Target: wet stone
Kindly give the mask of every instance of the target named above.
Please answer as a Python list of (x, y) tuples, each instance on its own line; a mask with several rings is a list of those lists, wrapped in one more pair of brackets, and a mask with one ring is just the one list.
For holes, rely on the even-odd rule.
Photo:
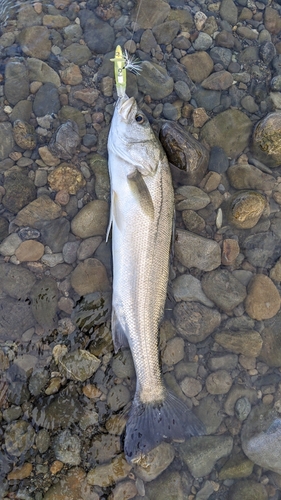
[(36, 138), (35, 131), (34, 127), (23, 121), (18, 119), (14, 121), (13, 126), (13, 131), (14, 139), (17, 145), (23, 149), (26, 150), (31, 150), (35, 149), (36, 145)]
[(21, 243), (21, 240), (17, 234), (18, 233), (12, 233), (4, 239), (0, 246), (0, 251), (1, 255), (6, 256), (12, 256), (15, 252), (18, 247)]
[(278, 290), (269, 277), (262, 274), (258, 274), (252, 278), (248, 288), (248, 294), (245, 303), (245, 307), (246, 311), (250, 317), (257, 320), (268, 319), (276, 315), (280, 308), (280, 296)]
[(204, 80), (209, 76), (213, 69), (213, 62), (211, 58), (207, 52), (203, 51), (200, 51), (193, 54), (189, 54), (181, 58), (180, 61), (185, 67), (189, 76), (194, 83), (200, 83)]
[(64, 463), (72, 466), (79, 465), (81, 461), (80, 450), (81, 452), (81, 444), (79, 438), (75, 435), (71, 435), (70, 430), (66, 429), (58, 435), (54, 443), (54, 452), (57, 460), (59, 460)]
[(61, 213), (61, 207), (55, 203), (47, 195), (43, 195), (38, 198), (24, 207), (17, 215), (16, 219), (14, 221), (16, 225), (23, 226), (31, 226), (36, 227), (36, 224), (42, 223), (42, 220), (50, 220), (55, 219), (59, 217)]
[(92, 256), (100, 244), (102, 240), (102, 236), (96, 236), (89, 238), (85, 239), (81, 242), (79, 247), (77, 251), (77, 256), (78, 260), (83, 260), (88, 258)]
[(80, 110), (68, 105), (63, 105), (59, 112), (59, 119), (63, 122), (71, 121), (76, 122), (76, 123), (78, 127), (80, 137), (83, 137), (86, 133), (86, 128), (84, 115)]
[(22, 30), (18, 36), (18, 40), (20, 44), (22, 50), (27, 56), (39, 59), (45, 60), (49, 57), (51, 50), (51, 42), (49, 38), (50, 34), (48, 29), (43, 26), (32, 26)]
[(130, 401), (131, 397), (129, 389), (125, 386), (121, 384), (117, 384), (108, 392), (107, 399), (107, 403), (111, 409), (113, 411), (117, 411), (124, 407), (129, 401)]
[(198, 279), (191, 275), (184, 274), (176, 278), (172, 283), (173, 294), (176, 302), (185, 301), (192, 301), (199, 302), (209, 307), (213, 307), (213, 303), (204, 293), (201, 286), (201, 282)]
[(77, 467), (72, 467), (67, 473), (64, 477), (50, 487), (44, 496), (44, 500), (73, 500), (77, 499), (86, 500), (99, 500), (99, 495), (91, 490), (91, 488), (86, 480), (86, 475), (85, 471), (81, 468)]
[(266, 405), (260, 405), (253, 408), (249, 416), (243, 426), (241, 437), (243, 451), (250, 460), (264, 468), (272, 470), (280, 474), (281, 470), (280, 450), (281, 442), (281, 421), (280, 416), (275, 410), (270, 408)]
[(238, 228), (244, 229), (248, 229), (253, 227), (257, 224), (267, 205), (266, 199), (261, 193), (253, 191), (239, 191), (230, 197), (227, 202), (227, 215), (228, 221)]
[(281, 118), (281, 114), (278, 110), (277, 112), (271, 113), (257, 123), (253, 133), (252, 146), (253, 154), (259, 159), (267, 165), (271, 167), (277, 167), (281, 162), (281, 143), (280, 138)]
[(260, 355), (261, 360), (266, 363), (270, 367), (277, 367), (281, 366), (281, 344), (280, 321), (280, 312), (272, 319), (265, 321), (265, 327), (262, 333), (263, 344)]
[(135, 372), (133, 360), (130, 350), (126, 349), (121, 351), (115, 356), (114, 357), (112, 363), (112, 369), (115, 375), (119, 378), (132, 378), (135, 376)]
[[(75, 308), (72, 315), (72, 319), (75, 324), (80, 328), (82, 332), (88, 332), (94, 327), (98, 326), (106, 322), (109, 317), (111, 309), (111, 302), (110, 297), (108, 293), (95, 292), (95, 293), (85, 295), (78, 303)], [(94, 354), (99, 355), (91, 351)]]
[[(79, 134), (79, 130), (77, 125), (75, 121), (68, 120), (59, 127), (56, 133), (54, 141), (49, 147), (53, 154), (65, 160), (70, 160), (75, 153), (77, 148), (80, 144), (81, 140)], [(71, 192), (70, 192), (70, 194), (76, 194)]]
[(121, 450), (121, 446), (120, 437), (109, 434), (101, 434), (94, 437), (92, 441), (92, 445), (90, 449), (90, 459), (91, 463), (100, 464), (107, 462), (116, 456)]
[(59, 87), (61, 82), (58, 73), (45, 62), (35, 57), (31, 57), (26, 60), (26, 65), (28, 69), (28, 74), (30, 82), (34, 81), (38, 82), (47, 83), (47, 82), (52, 83), (57, 87)]
[(219, 473), (219, 480), (231, 479), (235, 479), (244, 478), (250, 476), (252, 473), (254, 465), (252, 461), (251, 461), (242, 453), (238, 453), (238, 454), (230, 457), (228, 461), (224, 464)]
[(229, 436), (202, 436), (198, 437), (192, 437), (185, 443), (179, 446), (180, 455), (181, 457), (188, 467), (193, 477), (201, 477), (209, 474), (217, 461), (221, 458), (230, 454), (233, 444), (233, 439)]
[(215, 337), (216, 342), (221, 345), (226, 349), (237, 354), (242, 354), (248, 356), (256, 357), (260, 354), (262, 346), (263, 341), (261, 335), (257, 331), (253, 330), (242, 330), (237, 332), (233, 331), (223, 331), (216, 334)]
[(165, 22), (155, 26), (152, 30), (158, 44), (167, 44), (171, 43), (178, 33), (180, 29), (180, 25), (176, 20), (172, 21)]
[(171, 445), (166, 443), (162, 443), (152, 450), (145, 456), (140, 459), (137, 466), (135, 471), (137, 476), (143, 480), (149, 482), (158, 477), (170, 464), (173, 460), (175, 455), (175, 451)]
[(83, 207), (73, 219), (71, 223), (71, 229), (73, 233), (81, 238), (87, 238), (92, 236), (105, 235), (106, 230), (108, 222), (108, 203), (103, 200), (94, 200)]
[(33, 287), (31, 295), (31, 306), (32, 312), (37, 322), (45, 329), (50, 331), (55, 328), (57, 316), (56, 315), (57, 310), (58, 294), (57, 286), (55, 281), (50, 277), (45, 277), (41, 280)]
[(5, 194), (3, 198), (2, 202), (5, 207), (6, 208), (13, 213), (16, 213), (29, 203), (33, 201), (36, 197), (36, 189), (32, 180), (21, 172), (16, 170), (11, 170), (6, 173), (4, 181)]
[(180, 382), (180, 386), (183, 392), (187, 397), (191, 398), (197, 395), (201, 392), (202, 388), (202, 384), (199, 381), (192, 377), (186, 377)]
[(6, 98), (11, 105), (17, 104), (18, 102), (27, 98), (29, 94), (29, 89), (28, 72), (26, 67), (24, 63), (19, 60), (12, 61), (8, 61), (5, 68), (5, 84), (4, 89)]
[(108, 291), (110, 287), (105, 267), (98, 259), (90, 258), (78, 264), (78, 265), (71, 275), (71, 285), (76, 292), (81, 296), (93, 293), (97, 291)]
[(49, 246), (54, 253), (58, 253), (61, 252), (64, 245), (68, 240), (70, 229), (70, 223), (67, 219), (62, 217), (48, 222), (44, 223), (40, 229), (42, 239), (43, 243)]
[(34, 326), (34, 319), (30, 309), (29, 305), (26, 301), (22, 301), (17, 299), (11, 299), (8, 298), (0, 300), (0, 308), (1, 312), (0, 325), (0, 340), (18, 340), (23, 332)]
[(73, 422), (77, 422), (81, 417), (83, 413), (83, 410), (78, 398), (76, 391), (73, 387), (69, 388), (69, 385), (67, 390), (62, 391), (57, 395), (44, 398), (40, 402), (33, 410), (32, 417), (36, 424), (48, 430), (54, 430), (60, 428), (68, 428)]
[(20, 406), (15, 406), (17, 407), (10, 407), (3, 411), (3, 418), (6, 422), (10, 423), (15, 420), (19, 419), (22, 415), (22, 410)]
[(8, 122), (2, 122), (4, 123), (0, 123), (0, 133), (1, 137), (0, 154), (0, 161), (6, 159), (13, 149), (14, 145), (14, 141), (12, 131), (12, 125)]
[(206, 380), (206, 387), (207, 391), (211, 394), (226, 394), (230, 389), (232, 385), (232, 379), (228, 371), (226, 370), (217, 370), (209, 375)]
[(82, 349), (78, 349), (78, 350), (68, 353), (58, 360), (58, 365), (59, 369), (63, 376), (69, 379), (83, 382), (91, 377), (95, 373), (98, 368), (100, 364), (100, 360), (93, 355), (86, 351)]
[(229, 500), (239, 500), (243, 497), (243, 500), (252, 500), (253, 497), (256, 500), (268, 500), (268, 495), (265, 487), (263, 484), (254, 482), (253, 480), (242, 480), (237, 482), (229, 489)]
[(137, 497), (136, 496), (138, 492), (136, 487), (135, 482), (129, 480), (127, 481), (123, 481), (117, 484), (115, 488), (112, 491), (112, 500), (129, 500), (135, 497)]
[(89, 471), (87, 475), (87, 482), (91, 485), (95, 485), (103, 487), (107, 487), (112, 485), (126, 478), (131, 470), (132, 466), (127, 463), (125, 459), (123, 454), (120, 454), (109, 463), (103, 465), (99, 465)]
[(201, 304), (194, 302), (181, 302), (175, 306), (173, 313), (176, 323), (176, 327), (179, 333), (190, 342), (194, 343), (201, 342), (206, 338), (220, 325), (221, 317), (220, 313), (216, 310), (211, 309)]
[(70, 194), (75, 194), (80, 189), (85, 186), (86, 182), (81, 172), (73, 166), (71, 164), (63, 163), (50, 173), (48, 177), (48, 181), (51, 187), (54, 191), (58, 191), (62, 190), (67, 192)]
[(32, 464), (30, 463), (25, 463), (20, 467), (16, 467), (7, 475), (8, 480), (21, 480), (26, 478), (30, 476), (32, 471)]
[(39, 117), (47, 115), (52, 115), (53, 113), (57, 114), (61, 107), (57, 87), (52, 83), (44, 83), (40, 88), (36, 94), (33, 104), (33, 110), (35, 114)]
[(206, 431), (206, 435), (212, 434), (216, 432), (220, 425), (223, 419), (223, 415), (222, 414), (220, 405), (217, 400), (216, 396), (208, 395), (199, 401), (199, 406), (195, 407), (194, 410), (195, 415), (201, 420), (205, 427)]
[(204, 276), (202, 282), (202, 288), (206, 295), (214, 301), (216, 305), (224, 311), (229, 311), (233, 309), (245, 299), (246, 295), (246, 290), (245, 286), (240, 283), (231, 273), (226, 270), (217, 270), (209, 273)]
[(49, 380), (49, 376), (47, 371), (45, 370), (35, 370), (31, 376), (29, 380), (29, 384), (28, 385), (29, 391), (33, 396), (37, 396), (42, 392), (48, 381)]
[(237, 400), (235, 406), (235, 414), (240, 421), (245, 421), (248, 416), (251, 410), (251, 404), (248, 399), (247, 397), (242, 397)]
[(273, 189), (275, 182), (275, 178), (272, 176), (263, 172), (259, 169), (251, 165), (241, 163), (228, 168), (227, 174), (230, 181), (231, 185), (237, 189), (255, 189), (265, 191), (269, 191)]
[(9, 233), (8, 228), (9, 228), (9, 224), (6, 218), (2, 217), (0, 217), (0, 243), (7, 237)]
[(248, 236), (244, 241), (242, 245), (242, 250), (245, 255), (247, 259), (252, 265), (256, 267), (260, 267), (268, 269), (272, 267), (276, 260), (280, 255), (280, 238), (271, 231), (267, 231)]
[(168, 74), (165, 68), (155, 63), (147, 61), (142, 62), (142, 70), (138, 78), (138, 87), (140, 91), (144, 94), (150, 95), (152, 99), (160, 100), (166, 97), (172, 93), (174, 84), (172, 78)]
[(206, 271), (210, 271), (218, 267), (221, 263), (221, 251), (219, 245), (214, 241), (203, 237), (182, 229), (178, 229), (176, 233), (177, 234), (177, 238), (175, 242), (175, 256), (186, 268), (196, 267), (199, 269)]
[(76, 260), (77, 256), (77, 250), (79, 246), (79, 241), (74, 241), (70, 242), (66, 242), (63, 247), (62, 250), (64, 261), (69, 264), (73, 264)]
[(21, 299), (25, 300), (28, 296), (31, 290), (35, 283), (36, 279), (33, 273), (25, 268), (16, 266), (12, 264), (6, 263), (2, 263), (0, 266), (0, 289), (6, 293), (11, 297), (19, 300)]
[(10, 424), (7, 428), (5, 432), (5, 446), (8, 453), (13, 456), (16, 457), (20, 456), (28, 451), (32, 446), (34, 442), (35, 438), (35, 432), (32, 426), (28, 422), (21, 420), (19, 420), (14, 423)]
[(210, 198), (205, 192), (198, 188), (194, 186), (181, 186), (175, 191), (176, 197), (176, 209), (180, 211), (189, 209), (190, 210), (199, 210), (207, 206), (210, 202)]
[[(84, 39), (86, 43), (90, 50), (96, 53), (101, 54), (105, 54), (111, 51), (113, 47), (114, 39), (114, 30), (108, 23), (104, 22), (98, 18), (91, 12), (85, 10), (82, 14), (83, 18), (81, 19), (81, 23), (84, 30)], [(84, 24), (83, 19), (87, 19)]]
[(36, 436), (35, 443), (38, 450), (40, 454), (41, 454), (45, 453), (48, 449), (50, 445), (50, 435), (48, 431), (44, 429), (40, 429), (37, 433)]
[(184, 357), (184, 341), (182, 338), (176, 337), (167, 342), (167, 343), (162, 355), (162, 362), (169, 366), (172, 366), (176, 364), (181, 361)]

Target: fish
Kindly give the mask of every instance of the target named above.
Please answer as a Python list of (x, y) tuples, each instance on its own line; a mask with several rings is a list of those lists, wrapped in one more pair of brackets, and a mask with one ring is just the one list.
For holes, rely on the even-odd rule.
[(117, 100), (112, 120), (108, 140), (108, 161), (111, 189), (111, 199), (110, 218), (106, 240), (112, 228), (113, 282), (111, 327), (115, 351), (130, 346), (136, 373), (136, 389), (126, 425), (124, 445), (125, 456), (128, 462), (137, 463), (164, 440), (182, 440), (187, 437), (204, 434), (204, 426), (182, 401), (166, 389), (161, 374), (158, 349), (158, 335), (159, 325), (163, 315), (168, 283), (171, 239), (174, 214), (174, 194), (168, 161), (160, 142), (155, 135), (145, 114), (139, 109), (135, 98), (129, 97), (125, 94)]

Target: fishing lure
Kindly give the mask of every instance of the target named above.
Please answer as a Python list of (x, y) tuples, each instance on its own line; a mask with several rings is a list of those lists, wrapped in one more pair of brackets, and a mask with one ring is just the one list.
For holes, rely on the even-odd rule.
[(141, 70), (140, 65), (141, 61), (131, 57), (126, 50), (123, 52), (119, 44), (115, 51), (115, 57), (110, 61), (114, 62), (114, 67), (116, 88), (118, 97), (124, 97), (126, 94), (126, 71), (127, 69), (135, 74), (139, 74)]

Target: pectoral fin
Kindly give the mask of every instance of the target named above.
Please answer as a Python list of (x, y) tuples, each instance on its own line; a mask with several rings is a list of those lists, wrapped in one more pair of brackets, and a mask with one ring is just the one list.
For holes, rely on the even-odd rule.
[(128, 340), (124, 331), (118, 319), (118, 316), (114, 307), (113, 305), (112, 309), (111, 326), (112, 336), (114, 347), (115, 353), (117, 353), (120, 348), (128, 347)]
[(132, 191), (135, 196), (138, 200), (140, 204), (141, 208), (146, 215), (152, 218), (154, 217), (154, 208), (152, 199), (149, 191), (141, 173), (137, 169), (133, 173), (128, 175), (127, 178)]

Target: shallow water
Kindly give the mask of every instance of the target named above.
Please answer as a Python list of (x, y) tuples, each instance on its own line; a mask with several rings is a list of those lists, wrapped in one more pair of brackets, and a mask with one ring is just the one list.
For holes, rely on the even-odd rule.
[[(280, 425), (281, 397), (280, 279), (280, 147), (278, 113), (264, 148), (252, 147), (253, 128), (262, 118), (281, 109), (281, 8), (279, 3), (232, 1), (213, 2), (176, 0), (141, 1), (119, 0), (25, 2), (13, 9), (15, 2), (0, 0), (0, 103), (0, 312), (0, 499), (130, 499), (247, 500), (281, 499)], [(110, 244), (105, 243), (109, 201), (106, 140), (116, 98), (111, 59), (116, 44), (120, 44), (143, 61), (141, 75), (128, 75), (128, 95), (134, 95), (157, 133), (164, 122), (180, 125), (177, 138), (170, 147), (171, 130), (161, 139), (171, 161), (176, 203), (176, 230), (171, 277), (159, 342), (164, 381), (206, 425), (206, 436), (172, 444), (164, 443), (149, 456), (150, 466), (129, 467), (122, 454), (125, 423), (135, 388), (135, 373), (129, 350), (114, 354), (110, 331), (112, 269)], [(187, 161), (194, 174), (181, 171)]]

